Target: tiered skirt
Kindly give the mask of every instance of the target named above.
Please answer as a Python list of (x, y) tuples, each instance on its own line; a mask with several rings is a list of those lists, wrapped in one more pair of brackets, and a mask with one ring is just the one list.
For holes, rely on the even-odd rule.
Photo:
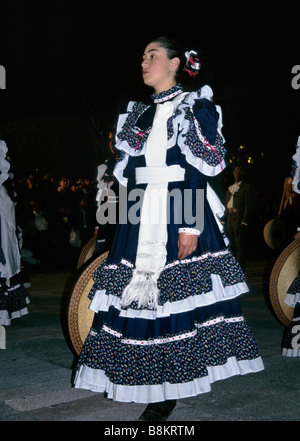
[(244, 275), (235, 259), (227, 249), (216, 253), (206, 253), (197, 257), (167, 263), (158, 280), (160, 294), (158, 309), (138, 308), (135, 303), (126, 308), (120, 306), (122, 292), (131, 279), (134, 265), (123, 258), (118, 264), (109, 264), (105, 260), (93, 275), (94, 285), (90, 293), (91, 303), (90, 307), (95, 313), (93, 324), (79, 358), (75, 383), (75, 387), (88, 389), (97, 392), (106, 392), (108, 397), (117, 401), (147, 403), (193, 396), (211, 391), (211, 383), (237, 375), (242, 375), (259, 371), (264, 368), (258, 347), (251, 331), (240, 309), (239, 296), (248, 290)]

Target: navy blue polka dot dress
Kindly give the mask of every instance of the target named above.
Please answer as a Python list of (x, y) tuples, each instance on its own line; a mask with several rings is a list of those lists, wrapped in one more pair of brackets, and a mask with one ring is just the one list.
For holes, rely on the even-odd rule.
[[(220, 220), (224, 208), (207, 181), (208, 177), (218, 175), (225, 167), (225, 152), (222, 125), (221, 109), (213, 103), (213, 93), (208, 85), (197, 91), (185, 94), (179, 85), (161, 94), (153, 96), (153, 104), (149, 105), (139, 102), (130, 102), (126, 114), (120, 115), (116, 135), (116, 146), (120, 153), (114, 173), (120, 183), (120, 205), (123, 209), (109, 254), (93, 275), (94, 284), (89, 295), (91, 302), (90, 309), (95, 312), (93, 324), (80, 355), (77, 368), (75, 387), (106, 393), (108, 398), (123, 402), (148, 403), (189, 397), (210, 391), (212, 382), (230, 377), (264, 370), (258, 347), (240, 309), (239, 296), (248, 291), (245, 277), (238, 263), (229, 251)], [(178, 237), (180, 233), (197, 235), (197, 249), (180, 261), (178, 257)], [(162, 215), (158, 222), (143, 222), (158, 214)]]

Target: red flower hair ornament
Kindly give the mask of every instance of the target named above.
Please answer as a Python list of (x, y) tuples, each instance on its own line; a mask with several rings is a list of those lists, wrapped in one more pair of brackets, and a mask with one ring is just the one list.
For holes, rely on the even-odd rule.
[(198, 52), (194, 51), (195, 50), (185, 51), (186, 62), (186, 66), (185, 64), (184, 70), (188, 72), (188, 73), (191, 77), (195, 77), (199, 72), (201, 67), (200, 61), (198, 57)]

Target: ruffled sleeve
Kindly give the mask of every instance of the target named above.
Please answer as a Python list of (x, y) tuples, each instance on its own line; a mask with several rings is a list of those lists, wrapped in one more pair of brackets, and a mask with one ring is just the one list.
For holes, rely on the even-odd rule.
[(0, 140), (0, 185), (7, 180), (9, 176), (8, 172), (10, 168), (10, 164), (6, 159), (6, 157), (8, 149), (6, 144), (4, 141)]
[(124, 174), (124, 171), (127, 165), (130, 156), (137, 156), (141, 155), (144, 146), (148, 138), (151, 127), (145, 130), (137, 126), (138, 118), (150, 107), (141, 102), (130, 101), (127, 108), (127, 113), (121, 114), (118, 119), (116, 134), (115, 145), (116, 148), (119, 152), (119, 156), (113, 173), (122, 185), (126, 186), (128, 180)]
[(293, 163), (292, 176), (293, 182), (292, 180), (293, 185), (293, 189), (295, 192), (300, 194), (300, 137), (299, 135), (298, 139), (295, 156), (294, 154), (293, 159)]
[(212, 89), (208, 86), (204, 86), (198, 91), (188, 94), (178, 108), (179, 112), (177, 117), (179, 125), (179, 129), (178, 144), (188, 163), (196, 168), (202, 173), (208, 176), (214, 176), (220, 173), (225, 167), (225, 160), (226, 150), (224, 146), (225, 141), (222, 132), (222, 115), (221, 108), (213, 103), (213, 94)]

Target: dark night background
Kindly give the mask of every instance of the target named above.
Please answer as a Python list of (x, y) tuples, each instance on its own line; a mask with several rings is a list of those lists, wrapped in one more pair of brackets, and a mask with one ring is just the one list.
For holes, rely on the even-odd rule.
[[(260, 190), (267, 187), (280, 199), (284, 177), (290, 174), (291, 160), (300, 131), (299, 116), (300, 91), (292, 88), (292, 67), (300, 63), (298, 10), (296, 1), (258, 2), (250, 1), (212, 2), (145, 2), (45, 1), (12, 0), (1, 3), (1, 29), (0, 64), (6, 68), (6, 90), (1, 90), (0, 137), (6, 141), (15, 175), (29, 174), (37, 169), (41, 172), (66, 173), (72, 176), (95, 176), (96, 166), (104, 159), (106, 144), (106, 132), (119, 113), (125, 111), (127, 102), (133, 99), (145, 99), (152, 91), (142, 84), (140, 65), (144, 48), (154, 36), (169, 35), (178, 39), (189, 49), (196, 46), (203, 50), (203, 75), (214, 89), (216, 101), (222, 106), (225, 137), (230, 159), (241, 159), (241, 154), (251, 158), (250, 175)], [(241, 144), (245, 150), (238, 150)]]

